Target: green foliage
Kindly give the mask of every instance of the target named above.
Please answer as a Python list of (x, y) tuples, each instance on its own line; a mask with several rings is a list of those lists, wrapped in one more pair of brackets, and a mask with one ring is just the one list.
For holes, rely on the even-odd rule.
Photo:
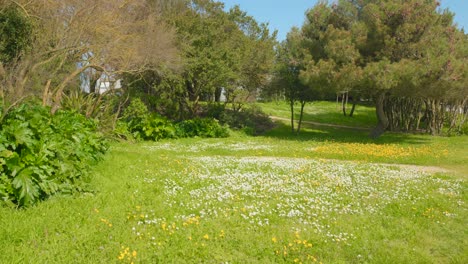
[(167, 119), (154, 113), (153, 115), (148, 115), (142, 118), (135, 118), (126, 123), (122, 122), (118, 127), (119, 127), (120, 134), (125, 135), (125, 130), (129, 131), (134, 138), (138, 140), (144, 140), (157, 141), (162, 139), (181, 138), (195, 137), (214, 138), (228, 137), (229, 133), (227, 128), (220, 125), (216, 120), (208, 118), (197, 118), (180, 122), (175, 124)]
[(15, 59), (30, 46), (31, 42), (32, 25), (28, 18), (23, 15), (17, 7), (13, 6), (9, 6), (5, 8), (0, 6), (0, 62), (4, 63), (8, 63)]
[(217, 119), (222, 124), (228, 125), (230, 128), (238, 130), (243, 130), (246, 134), (251, 135), (260, 135), (273, 128), (274, 124), (270, 118), (261, 109), (261, 108), (255, 105), (251, 105), (238, 111), (235, 111), (230, 109), (226, 109), (224, 105), (218, 104), (214, 104), (209, 106), (206, 110), (205, 116)]
[(176, 135), (181, 138), (199, 137), (208, 138), (221, 138), (229, 136), (229, 132), (227, 128), (219, 124), (215, 119), (207, 118), (195, 118), (195, 119), (183, 121), (175, 125), (176, 131)]
[(216, 138), (230, 136), (227, 128), (222, 126), (215, 120), (211, 118), (197, 118), (176, 123), (172, 122), (166, 118), (156, 114), (149, 114), (147, 106), (139, 99), (135, 98), (125, 110), (121, 121), (117, 127), (117, 133), (122, 137), (127, 137), (128, 133), (132, 135), (132, 137), (138, 140), (146, 140), (157, 141), (162, 139), (173, 138), (201, 137), (208, 138)]
[[(338, 1), (332, 4), (322, 0), (306, 12), (306, 20), (301, 29), (293, 28), (278, 50), (276, 75), (274, 80), (285, 88), (284, 94), (293, 104), (295, 99), (304, 102), (331, 93), (341, 93), (357, 98), (366, 96), (375, 100), (378, 124), (370, 136), (377, 137), (386, 130), (399, 131), (408, 131), (409, 126), (418, 129), (422, 116), (429, 121), (424, 124), (426, 131), (434, 135), (441, 132), (444, 122), (442, 105), (453, 105), (463, 109), (468, 95), (466, 61), (468, 51), (466, 43), (466, 34), (453, 23), (453, 14), (445, 10), (438, 9), (438, 1), (425, 1), (413, 0), (403, 1), (374, 0), (370, 1)], [(389, 102), (388, 97), (397, 98), (396, 102), (407, 100), (409, 105)], [(454, 115), (449, 123), (453, 125), (460, 116)], [(299, 80), (305, 89), (293, 84)], [(422, 99), (426, 107), (418, 107)]]
[[(150, 111), (155, 111), (171, 119), (180, 120), (198, 117), (201, 101), (219, 101), (222, 86), (226, 92), (228, 102), (238, 101), (241, 97), (234, 93), (241, 90), (248, 95), (254, 94), (256, 90), (267, 85), (274, 58), (274, 49), (276, 34), (270, 32), (267, 25), (256, 22), (254, 18), (248, 15), (237, 6), (226, 12), (221, 2), (210, 0), (197, 0), (164, 15), (168, 24), (173, 25), (177, 33), (176, 39), (183, 65), (179, 71), (173, 71), (166, 69), (150, 70), (140, 74), (129, 76), (132, 95), (139, 96), (147, 105)], [(243, 101), (248, 96), (242, 96)]]
[(156, 141), (167, 138), (175, 138), (175, 129), (172, 123), (165, 118), (156, 114), (150, 114), (147, 107), (139, 98), (134, 98), (131, 102), (129, 106), (125, 109), (122, 118), (122, 120), (118, 126), (120, 134), (125, 135), (125, 129), (137, 140), (151, 140)]
[(111, 93), (102, 94), (98, 95), (94, 93), (87, 94), (78, 89), (75, 89), (64, 95), (62, 101), (62, 109), (73, 111), (83, 115), (88, 118), (94, 119), (98, 121), (98, 126), (100, 131), (107, 134), (115, 130), (116, 122), (120, 111), (120, 107), (124, 100), (122, 96)]
[(127, 124), (128, 125), (128, 129), (135, 139), (140, 140), (148, 140), (157, 141), (163, 139), (176, 137), (176, 131), (173, 124), (165, 118), (155, 114), (153, 115), (147, 115), (137, 118), (130, 119)]
[(41, 106), (27, 105), (22, 105), (7, 113), (0, 127), (0, 199), (6, 204), (22, 206), (27, 206), (44, 199), (56, 193), (70, 193), (83, 190), (90, 166), (94, 162), (98, 161), (106, 151), (107, 146), (104, 140), (96, 131), (96, 124), (92, 121), (77, 113), (62, 111), (50, 116), (49, 110)]
[(143, 119), (147, 118), (149, 112), (147, 106), (138, 98), (133, 98), (128, 107), (125, 110), (122, 117), (124, 121), (130, 121), (136, 119)]

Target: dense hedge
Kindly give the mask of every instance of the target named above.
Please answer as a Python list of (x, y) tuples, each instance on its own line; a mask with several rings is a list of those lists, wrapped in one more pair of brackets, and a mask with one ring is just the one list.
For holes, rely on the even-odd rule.
[(39, 106), (25, 104), (10, 111), (3, 119), (0, 125), (0, 203), (15, 206), (27, 206), (57, 193), (71, 193), (84, 190), (88, 176), (90, 165), (101, 159), (108, 147), (102, 136), (98, 133), (96, 123), (77, 113), (62, 111), (51, 116), (49, 109)]

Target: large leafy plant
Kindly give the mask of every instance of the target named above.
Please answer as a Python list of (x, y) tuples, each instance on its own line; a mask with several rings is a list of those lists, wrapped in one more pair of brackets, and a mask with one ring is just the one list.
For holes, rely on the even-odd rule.
[(52, 116), (48, 109), (41, 106), (31, 105), (23, 105), (14, 109), (7, 114), (0, 125), (0, 201), (8, 205), (27, 206), (46, 198), (56, 193), (70, 193), (83, 190), (86, 182), (90, 165), (100, 159), (107, 149), (107, 145), (99, 133), (94, 122), (77, 113), (61, 111)]
[(197, 119), (188, 120), (175, 124), (177, 136), (182, 138), (189, 137), (217, 138), (225, 137), (229, 136), (228, 128), (219, 124), (215, 119), (209, 118), (195, 118)]
[[(210, 118), (198, 118), (177, 123), (172, 122), (166, 118), (154, 113), (150, 114), (145, 104), (139, 99), (134, 99), (125, 110), (120, 123), (119, 128), (128, 130), (132, 135), (135, 138), (139, 140), (150, 140), (157, 141), (162, 139), (173, 138), (202, 137), (214, 138), (215, 137), (227, 137), (229, 134), (227, 128), (222, 126), (216, 121)], [(121, 134), (126, 134), (121, 131), (117, 131)]]

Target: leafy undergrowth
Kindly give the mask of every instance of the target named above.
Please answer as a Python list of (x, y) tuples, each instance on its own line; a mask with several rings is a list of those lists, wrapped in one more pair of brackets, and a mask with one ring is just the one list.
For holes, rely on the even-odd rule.
[[(57, 197), (23, 211), (0, 210), (0, 245), (4, 263), (18, 262), (55, 263), (79, 262), (122, 263), (315, 263), (466, 263), (465, 220), (467, 216), (466, 180), (456, 176), (438, 174), (434, 175), (396, 166), (311, 158), (312, 148), (321, 146), (322, 142), (264, 138), (238, 137), (224, 139), (188, 139), (151, 143), (114, 145), (104, 162), (97, 167), (94, 183), (98, 189), (96, 194), (73, 199), (69, 197)], [(413, 154), (432, 159), (426, 147), (415, 145)]]
[(91, 164), (95, 163), (100, 160), (107, 149), (107, 145), (102, 137), (97, 131), (95, 123), (78, 114), (64, 111), (51, 115), (48, 109), (41, 106), (22, 105), (8, 113), (0, 123), (0, 205), (17, 206), (21, 207), (30, 205), (58, 193), (64, 194), (85, 191)]
[(220, 125), (214, 118), (197, 118), (189, 120), (185, 120), (177, 123), (171, 121), (155, 113), (151, 114), (144, 103), (139, 99), (134, 99), (131, 103), (125, 110), (122, 119), (118, 124), (117, 128), (114, 132), (115, 136), (129, 139), (133, 138), (137, 140), (157, 141), (164, 139), (189, 138), (193, 137), (212, 138), (222, 138), (230, 136), (228, 127)]

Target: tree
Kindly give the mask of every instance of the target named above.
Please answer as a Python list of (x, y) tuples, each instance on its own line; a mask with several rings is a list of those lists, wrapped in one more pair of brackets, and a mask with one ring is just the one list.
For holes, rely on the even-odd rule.
[(446, 10), (438, 11), (438, 1), (424, 1), (418, 0), (398, 1), (382, 0), (348, 1), (342, 0), (330, 5), (323, 1), (307, 12), (307, 19), (301, 31), (304, 40), (302, 46), (306, 53), (303, 69), (300, 76), (304, 83), (312, 86), (314, 91), (328, 89), (346, 93), (350, 92), (367, 94), (374, 99), (378, 124), (371, 133), (371, 137), (378, 137), (387, 130), (417, 130), (423, 121), (428, 132), (435, 134), (440, 133), (445, 122), (449, 119), (450, 127), (460, 127), (466, 118), (465, 109), (468, 95), (466, 83), (466, 72), (465, 67), (467, 58), (466, 35), (455, 27), (452, 14)]
[(19, 59), (21, 54), (25, 52), (30, 48), (32, 40), (30, 36), (32, 32), (32, 23), (19, 9), (16, 5), (0, 2), (0, 63), (7, 64)]
[[(309, 86), (303, 84), (299, 78), (301, 71), (304, 67), (303, 63), (304, 59), (304, 52), (302, 47), (303, 43), (303, 38), (298, 28), (293, 28), (288, 34), (286, 40), (281, 43), (277, 48), (276, 65), (275, 73), (272, 85), (275, 89), (281, 90), (284, 94), (290, 105), (291, 117), (291, 127), (292, 133), (299, 133), (301, 128), (304, 107), (307, 101), (311, 100), (311, 91), (309, 90)], [(295, 116), (294, 107), (296, 102), (300, 101), (301, 107), (297, 130), (295, 128)]]
[[(143, 85), (148, 93), (160, 98), (149, 104), (165, 113), (164, 107), (173, 109), (171, 118), (182, 119), (199, 115), (200, 101), (219, 102), (222, 87), (226, 91), (227, 99), (232, 103), (243, 101), (245, 98), (254, 96), (256, 90), (266, 84), (274, 56), (275, 33), (270, 34), (266, 25), (258, 23), (251, 17), (237, 7), (232, 8), (229, 12), (225, 12), (223, 4), (209, 0), (198, 0), (194, 1), (187, 1), (186, 5), (167, 13), (164, 17), (165, 21), (176, 29), (176, 44), (181, 52), (181, 59), (183, 66), (178, 73), (163, 76), (157, 72), (145, 74), (144, 83), (139, 82), (138, 86)], [(177, 91), (171, 97), (166, 92), (167, 90)]]
[[(168, 67), (173, 67), (177, 65), (177, 51), (173, 43), (173, 30), (161, 21), (158, 13), (146, 1), (136, 1), (132, 2), (121, 0), (113, 1), (107, 0), (91, 1), (74, 0), (32, 1), (20, 0), (16, 1), (8, 0), (2, 2), (18, 6), (19, 10), (34, 24), (34, 30), (32, 36), (34, 47), (22, 56), (20, 61), (4, 70), (10, 74), (1, 80), (4, 97), (8, 101), (13, 102), (27, 95), (42, 96), (44, 104), (51, 104), (53, 113), (59, 108), (64, 91), (74, 83), (82, 72), (90, 68), (94, 69), (98, 72), (105, 72), (116, 75), (127, 72), (139, 72), (152, 68), (158, 68), (162, 63)], [(75, 67), (78, 62), (82, 62), (82, 67)]]
[[(313, 8), (307, 12), (307, 20), (303, 27), (303, 32), (308, 44), (309, 61), (306, 67), (302, 73), (304, 79), (309, 80), (309, 84), (317, 86), (321, 82), (320, 88), (342, 95), (342, 99), (343, 115), (347, 115), (346, 105), (351, 93), (351, 98), (356, 97), (361, 93), (363, 77), (361, 62), (362, 58), (355, 44), (356, 37), (354, 33), (360, 30), (359, 26), (356, 22), (358, 11), (349, 1), (342, 1), (337, 4), (330, 6), (323, 2), (319, 3)], [(352, 117), (355, 107), (355, 100), (350, 115)]]
[[(448, 32), (458, 32), (453, 23), (453, 15), (447, 11), (440, 12), (436, 11), (439, 3), (435, 1), (370, 1), (356, 6), (361, 12), (358, 18), (365, 26), (368, 35), (357, 44), (364, 58), (366, 74), (370, 91), (376, 101), (376, 111), (379, 123), (370, 136), (377, 137), (388, 129), (402, 129), (407, 130), (411, 127), (418, 128), (422, 115), (421, 99), (426, 101), (425, 111), (426, 125), (432, 134), (438, 134), (444, 118), (435, 118), (439, 121), (429, 121), (435, 113), (432, 109), (437, 105), (439, 116), (445, 116), (443, 104), (431, 102), (427, 98), (434, 98), (432, 93), (438, 94), (438, 98), (449, 99), (442, 96), (450, 90), (450, 86), (457, 86), (464, 82), (461, 68), (446, 67), (452, 64), (462, 65), (463, 54), (454, 52), (456, 44)], [(449, 80), (442, 87), (440, 80)], [(461, 97), (467, 97), (466, 92)], [(433, 53), (434, 48), (439, 51)], [(437, 87), (430, 85), (437, 83)], [(455, 74), (459, 78), (453, 78)], [(439, 128), (435, 127), (437, 122)]]
[(239, 78), (230, 86), (228, 86), (228, 94), (234, 91), (243, 91), (247, 97), (256, 97), (259, 90), (264, 89), (271, 79), (271, 74), (275, 57), (274, 47), (277, 43), (276, 38), (276, 32), (270, 33), (268, 25), (263, 23), (259, 24), (254, 18), (248, 15), (239, 8), (239, 6), (234, 6), (229, 12), (229, 19), (235, 23), (239, 29), (241, 34), (232, 38), (232, 44), (237, 47), (239, 55), (238, 61), (240, 65), (239, 72)]

